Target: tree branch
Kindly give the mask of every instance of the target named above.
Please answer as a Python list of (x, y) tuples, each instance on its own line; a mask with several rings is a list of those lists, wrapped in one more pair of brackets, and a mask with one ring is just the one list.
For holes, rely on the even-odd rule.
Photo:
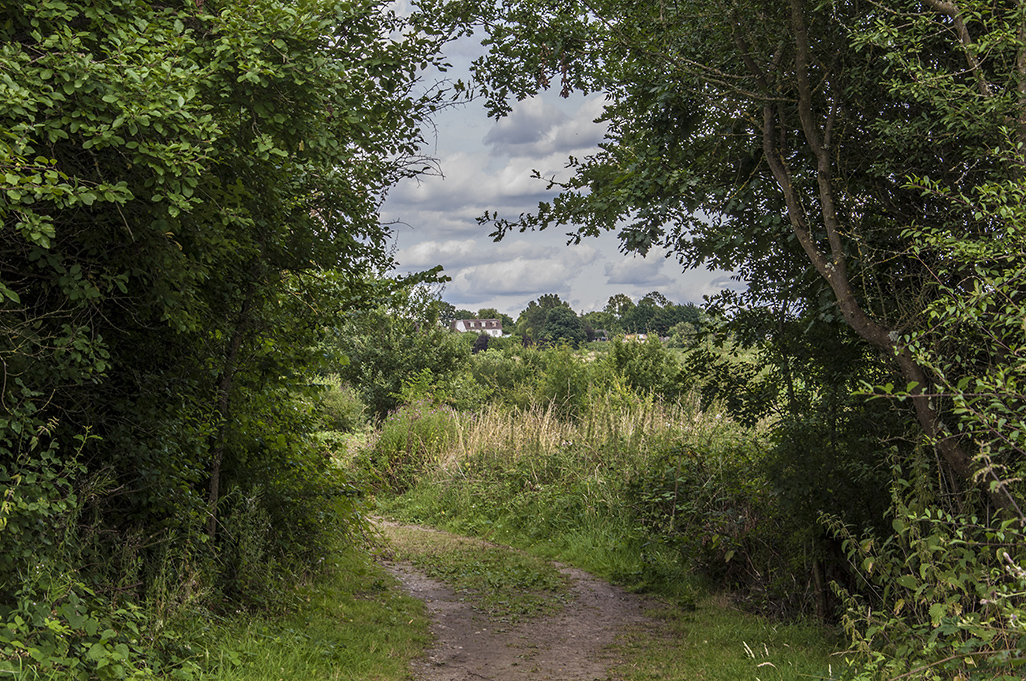
[(982, 64), (972, 51), (973, 40), (963, 20), (961, 11), (954, 1), (938, 0), (924, 0), (924, 2), (935, 10), (947, 16), (952, 19), (954, 29), (959, 41), (963, 47), (969, 69), (975, 76), (980, 94), (985, 97), (990, 97), (993, 93), (982, 71)]

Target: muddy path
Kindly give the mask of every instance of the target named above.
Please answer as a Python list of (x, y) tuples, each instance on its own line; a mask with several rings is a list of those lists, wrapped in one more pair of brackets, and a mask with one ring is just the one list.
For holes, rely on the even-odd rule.
[(387, 561), (382, 563), (398, 579), (409, 594), (425, 602), (430, 615), (435, 643), (423, 658), (412, 663), (412, 675), (418, 681), (604, 681), (616, 678), (614, 669), (618, 663), (614, 645), (618, 636), (630, 627), (655, 625), (645, 615), (649, 602), (577, 569), (561, 566), (559, 570), (570, 578), (574, 598), (556, 614), (534, 616), (514, 625), (494, 621), (474, 608), (474, 602), (407, 564)]

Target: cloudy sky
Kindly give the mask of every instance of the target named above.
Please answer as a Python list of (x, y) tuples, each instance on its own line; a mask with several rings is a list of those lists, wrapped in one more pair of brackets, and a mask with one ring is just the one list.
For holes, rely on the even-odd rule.
[[(656, 289), (675, 302), (701, 302), (703, 297), (733, 283), (724, 272), (697, 271), (682, 272), (675, 262), (653, 253), (648, 259), (620, 254), (614, 232), (568, 247), (564, 230), (550, 228), (544, 232), (512, 234), (497, 244), (488, 236), (489, 227), (477, 225), (476, 218), (491, 210), (510, 218), (532, 211), (540, 201), (551, 198), (544, 181), (532, 178), (533, 169), (545, 176), (568, 176), (564, 167), (569, 155), (583, 157), (595, 150), (604, 133), (604, 127), (593, 122), (602, 110), (603, 95), (579, 96), (564, 100), (553, 93), (518, 103), (510, 116), (498, 122), (487, 118), (480, 103), (444, 112), (437, 117), (437, 137), (431, 136), (429, 153), (439, 159), (443, 176), (404, 182), (392, 190), (383, 209), (383, 219), (396, 222), (397, 254), (401, 272), (421, 271), (440, 264), (452, 281), (446, 285), (443, 298), (457, 307), (475, 310), (490, 306), (515, 317), (531, 301), (546, 293), (556, 293), (579, 313), (602, 309), (610, 296), (622, 292), (636, 299)], [(448, 75), (466, 78), (467, 65), (482, 49), (474, 40), (464, 39), (452, 45), (448, 56), (453, 66)]]

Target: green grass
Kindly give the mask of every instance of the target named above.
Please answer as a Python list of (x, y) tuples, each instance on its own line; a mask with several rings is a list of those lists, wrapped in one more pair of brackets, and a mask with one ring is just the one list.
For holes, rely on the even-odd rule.
[(188, 625), (188, 637), (205, 643), (197, 656), (209, 672), (202, 678), (212, 681), (395, 681), (408, 678), (409, 661), (424, 651), (431, 641), (423, 604), (405, 595), (395, 581), (359, 549), (343, 551), (329, 574), (315, 583), (298, 587), (299, 606), (283, 616), (240, 614), (227, 620), (212, 621), (200, 618)]
[[(741, 610), (725, 595), (703, 591), (693, 584), (676, 592), (690, 594), (689, 598), (657, 599), (648, 614), (656, 625), (630, 628), (620, 639), (614, 654), (618, 662), (611, 678), (626, 681), (780, 681), (795, 679), (831, 679), (846, 663), (831, 653), (842, 643), (835, 630), (817, 623), (780, 623)], [(482, 610), (503, 618), (510, 601), (530, 616), (550, 612), (549, 605), (532, 612), (529, 598), (518, 603), (522, 589), (543, 580), (547, 586), (541, 592), (555, 598), (557, 607), (561, 594), (560, 582), (548, 582), (545, 576), (547, 561), (498, 546), (443, 533), (400, 527), (387, 530), (396, 557), (409, 561), (473, 599), (501, 598), (497, 611), (494, 599), (481, 601)], [(575, 540), (565, 536), (547, 544), (535, 544), (531, 551), (588, 569), (610, 555), (608, 549), (596, 544), (591, 547), (600, 558), (590, 554), (583, 535)], [(556, 550), (557, 543), (570, 549), (569, 553)], [(601, 543), (601, 536), (593, 536), (590, 540)]]
[[(541, 558), (571, 564), (626, 588), (659, 597), (658, 627), (632, 630), (622, 641), (616, 679), (723, 680), (827, 678), (845, 662), (830, 655), (845, 643), (835, 629), (822, 624), (789, 624), (768, 620), (734, 606), (715, 588), (734, 567), (759, 558), (743, 552), (747, 546), (782, 545), (790, 536), (773, 522), (762, 523), (764, 482), (756, 465), (762, 449), (758, 432), (735, 425), (718, 413), (702, 412), (694, 399), (666, 404), (615, 386), (592, 400), (590, 408), (577, 419), (559, 420), (551, 409), (533, 408), (518, 410), (492, 407), (454, 419), (446, 443), (417, 452), (417, 473), (402, 488), (379, 489), (374, 502), (384, 515), (510, 545)], [(462, 553), (454, 548), (451, 556), (423, 558), (419, 564), (441, 578), (464, 580), (469, 574), (495, 572), (477, 552)], [(760, 577), (734, 583), (763, 594), (776, 584)], [(781, 565), (753, 565), (746, 575), (769, 575)], [(745, 525), (731, 521), (748, 517)]]
[(395, 559), (410, 562), (429, 576), (444, 582), (458, 593), (464, 594), (473, 600), (475, 608), (497, 622), (515, 624), (524, 618), (553, 614), (571, 600), (570, 581), (547, 561), (510, 548), (446, 534), (407, 527), (384, 527), (384, 534), (389, 540)]
[(510, 545), (545, 559), (571, 564), (632, 591), (653, 593), (681, 605), (692, 605), (701, 588), (701, 579), (684, 573), (674, 551), (640, 533), (627, 514), (629, 510), (617, 498), (605, 499), (606, 489), (586, 490), (571, 484), (542, 486), (504, 498), (507, 491), (501, 481), (464, 480), (457, 484), (452, 481), (438, 482), (425, 477), (416, 487), (400, 497), (379, 497), (380, 511), (407, 522), (423, 523), (461, 534), (475, 536)]
[(614, 671), (625, 681), (788, 681), (799, 679), (832, 679), (844, 662), (830, 653), (839, 642), (828, 629), (816, 624), (781, 624), (738, 610), (722, 595), (705, 595), (692, 610), (665, 604), (648, 613), (661, 623), (657, 630), (634, 628), (621, 638), (616, 657), (622, 661)]

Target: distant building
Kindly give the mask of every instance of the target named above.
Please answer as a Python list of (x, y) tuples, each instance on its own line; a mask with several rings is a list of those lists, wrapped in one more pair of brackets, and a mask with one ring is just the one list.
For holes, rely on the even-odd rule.
[(453, 321), (450, 328), (456, 332), (473, 332), (478, 334), (485, 333), (493, 337), (500, 337), (503, 335), (502, 322), (500, 319), (474, 319), (466, 320), (462, 319)]

